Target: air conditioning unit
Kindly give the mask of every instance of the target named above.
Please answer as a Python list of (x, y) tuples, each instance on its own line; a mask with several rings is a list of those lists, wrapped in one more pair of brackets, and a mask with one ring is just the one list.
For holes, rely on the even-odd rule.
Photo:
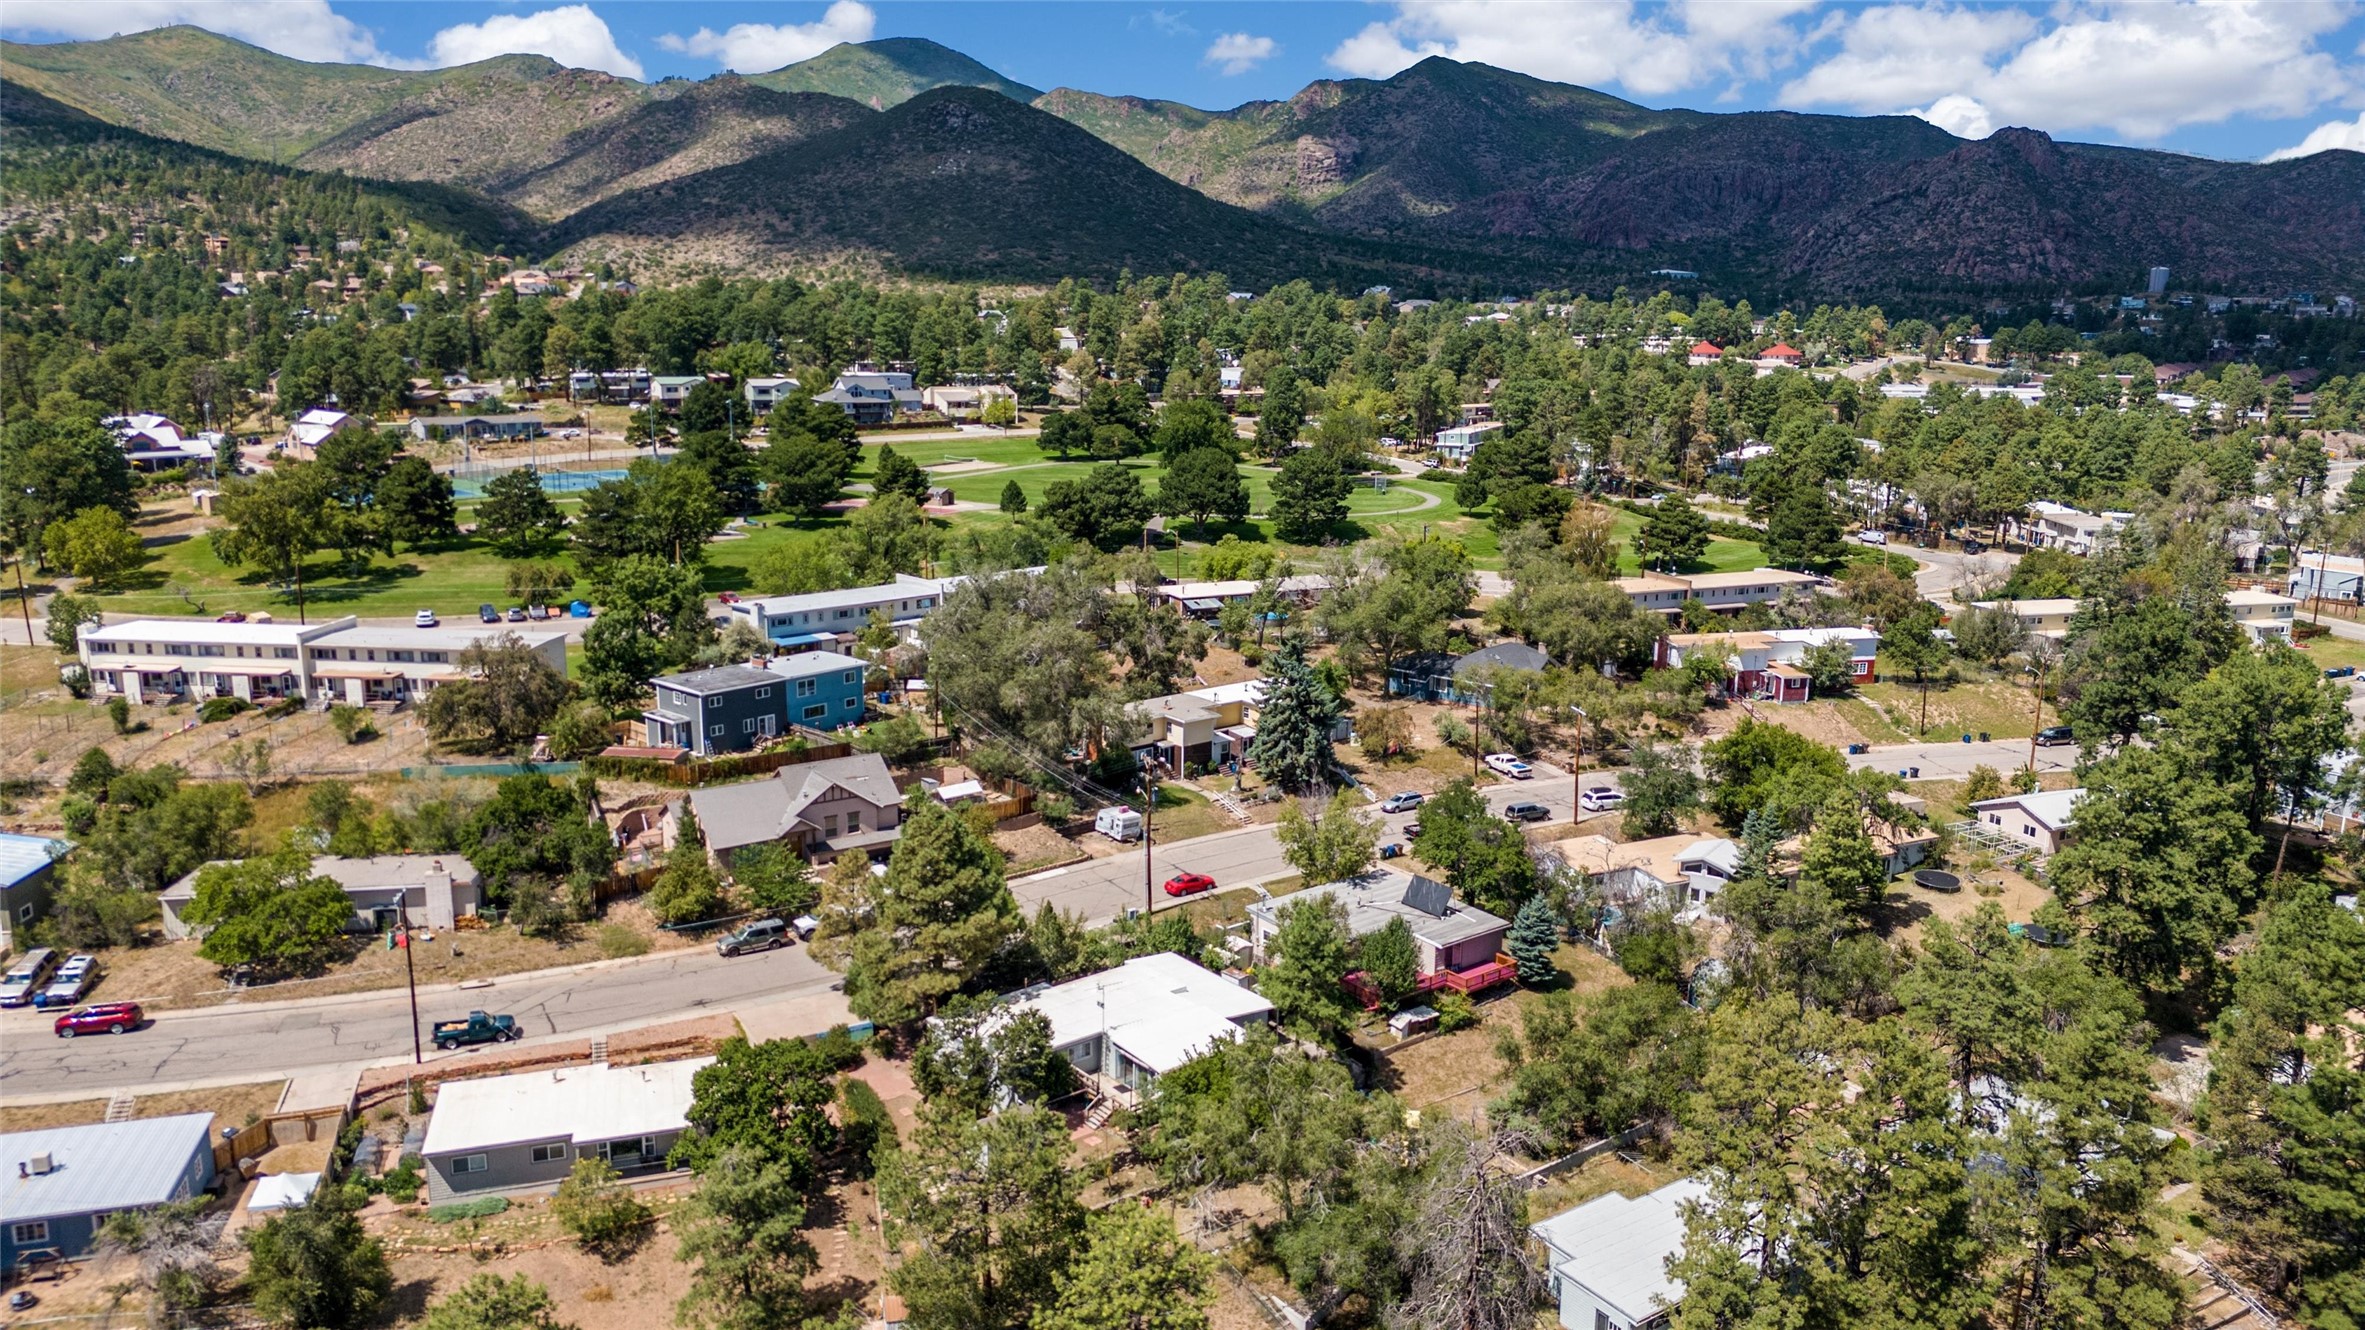
[(32, 1156), (28, 1162), (29, 1172), (34, 1175), (45, 1175), (53, 1171), (55, 1167), (53, 1156), (48, 1153), (40, 1153)]

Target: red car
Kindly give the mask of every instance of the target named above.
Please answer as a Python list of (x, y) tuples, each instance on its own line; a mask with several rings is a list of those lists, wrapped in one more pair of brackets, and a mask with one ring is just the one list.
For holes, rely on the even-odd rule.
[(136, 1029), (143, 1022), (143, 1011), (137, 1003), (126, 1002), (94, 1005), (75, 1009), (57, 1018), (54, 1029), (59, 1038), (73, 1038), (79, 1034), (92, 1033), (124, 1034)]
[(1164, 885), (1164, 892), (1172, 897), (1181, 897), (1213, 890), (1217, 884), (1211, 877), (1196, 873), (1183, 873), (1170, 878)]

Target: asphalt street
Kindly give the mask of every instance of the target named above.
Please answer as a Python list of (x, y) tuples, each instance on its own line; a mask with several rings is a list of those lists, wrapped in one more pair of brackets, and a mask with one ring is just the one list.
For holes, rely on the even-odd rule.
[[(1168, 909), (1186, 902), (1163, 893), (1163, 883), (1178, 873), (1195, 872), (1214, 878), (1217, 892), (1255, 885), (1294, 874), (1284, 857), (1276, 832), (1270, 825), (1256, 825), (1172, 844), (1152, 843), (1146, 895), (1152, 909)], [(1010, 884), (1024, 911), (1031, 914), (1045, 901), (1082, 916), (1088, 924), (1103, 924), (1145, 905), (1144, 850), (1135, 846), (1111, 857), (1024, 877)], [(1551, 812), (1551, 822), (1566, 822), (1575, 803), (1574, 786), (1566, 770), (1538, 762), (1533, 779), (1501, 782), (1481, 790), (1490, 806), (1498, 811), (1514, 802), (1539, 802)], [(1382, 843), (1409, 843), (1404, 828), (1418, 813), (1380, 815), (1375, 804), (1367, 813), (1385, 826)], [(1585, 786), (1617, 785), (1615, 773), (1587, 771)], [(1581, 826), (1616, 816), (1612, 813), (1588, 813)]]
[[(294, 1000), (273, 999), (265, 988), (253, 1002), (159, 1013), (142, 1029), (120, 1036), (55, 1037), (49, 1016), (24, 1009), (0, 1013), (0, 1100), (83, 1092), (95, 1097), (116, 1089), (251, 1082), (324, 1067), (409, 1058), (413, 1053), (409, 1001), (402, 990)], [(464, 1017), (472, 1008), (513, 1015), (526, 1033), (521, 1043), (598, 1034), (829, 989), (837, 978), (799, 946), (727, 960), (706, 949), (511, 976), (479, 988), (423, 988), (418, 998), (422, 1037), (435, 1020)]]

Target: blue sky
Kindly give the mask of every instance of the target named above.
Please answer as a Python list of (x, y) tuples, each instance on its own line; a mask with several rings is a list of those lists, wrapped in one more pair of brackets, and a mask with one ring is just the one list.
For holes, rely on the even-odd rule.
[(1599, 88), (1652, 106), (1919, 114), (1966, 138), (2024, 124), (2064, 137), (2251, 159), (2339, 147), (2365, 151), (2365, 0), (2051, 0), (2047, 3), (1834, 3), (1830, 0), (1591, 0), (1297, 0), (1293, 3), (875, 0), (591, 0), (562, 4), (365, 0), (15, 0), (0, 12), (0, 30), (21, 41), (98, 37), (175, 22), (195, 23), (296, 57), (426, 68), (524, 50), (633, 77), (704, 77), (730, 67), (752, 73), (811, 56), (838, 41), (916, 35), (954, 46), (1022, 83), (1169, 98), (1213, 109), (1293, 94), (1315, 78), (1383, 77), (1433, 53)]

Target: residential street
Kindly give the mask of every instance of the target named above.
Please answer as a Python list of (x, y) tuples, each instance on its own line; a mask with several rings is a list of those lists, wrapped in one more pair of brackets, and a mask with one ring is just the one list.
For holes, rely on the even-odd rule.
[[(1168, 845), (1154, 844), (1150, 886), (1152, 908), (1165, 909), (1185, 902), (1164, 895), (1162, 883), (1179, 872), (1200, 872), (1215, 879), (1219, 892), (1292, 875), (1272, 826), (1260, 825)], [(1024, 912), (1033, 913), (1044, 900), (1081, 915), (1091, 925), (1106, 923), (1144, 904), (1143, 852), (1136, 846), (1113, 857), (1021, 878), (1011, 884)], [(1538, 762), (1532, 780), (1502, 782), (1481, 792), (1496, 811), (1513, 802), (1537, 802), (1549, 809), (1555, 822), (1566, 820), (1574, 802), (1574, 788), (1566, 770)], [(1387, 827), (1381, 842), (1409, 843), (1403, 828), (1417, 813), (1379, 815), (1375, 808), (1369, 813)], [(1615, 773), (1587, 771), (1586, 785), (1617, 785)], [(1588, 813), (1584, 824), (1615, 818), (1615, 813)]]
[[(54, 1016), (23, 1009), (0, 1014), (0, 1096), (14, 1100), (75, 1092), (96, 1098), (122, 1087), (148, 1092), (175, 1086), (247, 1083), (323, 1067), (407, 1059), (412, 1051), (407, 995), (396, 990), (303, 1000), (273, 999), (157, 1014), (145, 1028), (127, 1035), (58, 1039), (50, 1032)], [(708, 949), (513, 976), (473, 990), (447, 986), (419, 991), (421, 1027), (477, 1009), (513, 1015), (527, 1033), (524, 1042), (596, 1034), (828, 990), (837, 979), (798, 947), (726, 960)]]

